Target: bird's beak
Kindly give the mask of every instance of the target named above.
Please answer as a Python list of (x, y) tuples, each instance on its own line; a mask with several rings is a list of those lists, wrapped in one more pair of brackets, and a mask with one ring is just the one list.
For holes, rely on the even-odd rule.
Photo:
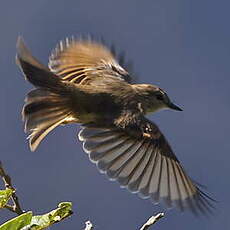
[(177, 111), (183, 111), (183, 110), (171, 102), (168, 104), (168, 106), (169, 108)]

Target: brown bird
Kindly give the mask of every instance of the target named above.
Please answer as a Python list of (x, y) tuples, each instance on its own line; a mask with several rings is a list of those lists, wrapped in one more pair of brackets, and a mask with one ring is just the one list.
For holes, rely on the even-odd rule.
[(111, 51), (101, 43), (89, 39), (85, 40), (67, 39), (59, 44), (50, 57), (48, 68), (33, 58), (20, 37), (17, 43), (17, 62), (28, 81), (34, 85), (35, 89), (28, 93), (22, 113), (25, 124), (25, 132), (29, 132), (30, 149), (34, 151), (46, 135), (56, 127), (63, 124), (76, 123), (83, 124), (78, 136), (83, 143), (83, 148), (92, 162), (97, 164), (100, 171), (107, 174), (110, 179), (118, 181), (122, 187), (125, 187), (133, 193), (138, 193), (143, 198), (150, 198), (155, 202), (163, 200), (168, 207), (176, 206), (182, 211), (187, 208), (196, 214), (210, 212), (212, 207), (211, 198), (201, 191), (199, 187), (186, 173), (164, 136), (156, 125), (145, 117), (146, 114), (167, 108), (182, 111), (179, 107), (172, 103), (167, 94), (157, 86), (148, 84), (130, 84), (131, 77), (125, 68), (121, 66)]

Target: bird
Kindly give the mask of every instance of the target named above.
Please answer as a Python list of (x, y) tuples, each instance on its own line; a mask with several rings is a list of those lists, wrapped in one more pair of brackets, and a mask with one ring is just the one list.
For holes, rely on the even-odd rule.
[(121, 187), (126, 187), (131, 193), (137, 193), (142, 199), (149, 199), (155, 203), (162, 202), (169, 208), (175, 207), (182, 211), (189, 209), (195, 215), (210, 213), (213, 209), (212, 198), (201, 190), (201, 186), (189, 177), (164, 136), (156, 124), (148, 119), (145, 115), (166, 109), (181, 111), (183, 110), (173, 103), (165, 91), (156, 85), (148, 84), (137, 84), (132, 82), (132, 74), (119, 59), (111, 49), (102, 42), (91, 38), (67, 38), (59, 43), (50, 55), (48, 65), (44, 65), (35, 58), (25, 44), (22, 37), (19, 37), (17, 43), (16, 63), (20, 68), (25, 77), (35, 88), (27, 94), (22, 112), (22, 116), (25, 123), (25, 131), (28, 135), (30, 150), (34, 152), (46, 135), (58, 126), (75, 123), (80, 125), (78, 136), (83, 145), (83, 149), (88, 155), (90, 160), (97, 165), (100, 172), (106, 174), (110, 180), (117, 181)]

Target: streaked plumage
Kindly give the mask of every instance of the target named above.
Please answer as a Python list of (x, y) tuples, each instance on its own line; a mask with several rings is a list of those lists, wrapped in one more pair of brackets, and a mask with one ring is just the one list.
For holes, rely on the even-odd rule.
[(119, 181), (120, 185), (127, 188), (132, 192), (138, 193), (142, 198), (150, 198), (155, 202), (163, 200), (168, 207), (175, 206), (182, 210), (189, 208), (194, 214), (210, 212), (212, 205), (208, 196), (204, 194), (185, 172), (157, 125), (145, 118), (145, 114), (167, 108), (181, 110), (172, 103), (166, 93), (157, 86), (144, 84), (130, 84), (131, 75), (119, 63), (111, 51), (102, 44), (91, 40), (81, 40), (67, 39), (58, 46), (50, 56), (48, 68), (39, 63), (30, 53), (20, 38), (17, 45), (18, 52), (17, 61), (25, 76), (36, 88), (27, 95), (26, 103), (23, 110), (23, 118), (25, 122), (25, 131), (30, 133), (29, 137), (31, 150), (34, 151), (45, 136), (52, 130), (60, 124), (77, 123), (83, 124), (78, 139), (83, 142), (83, 148), (92, 162), (96, 163), (100, 171), (107, 174), (110, 179)]

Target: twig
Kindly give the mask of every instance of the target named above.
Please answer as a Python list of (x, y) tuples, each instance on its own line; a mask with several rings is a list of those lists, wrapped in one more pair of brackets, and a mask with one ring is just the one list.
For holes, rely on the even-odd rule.
[(164, 213), (160, 213), (156, 215), (149, 218), (147, 222), (139, 229), (141, 230), (147, 230), (150, 226), (154, 224), (160, 219), (164, 216)]
[(5, 170), (4, 169), (1, 160), (0, 162), (0, 176), (1, 176), (4, 183), (6, 189), (10, 189), (13, 190), (13, 195), (12, 193), (11, 199), (13, 203), (13, 205), (12, 206), (8, 204), (4, 207), (7, 209), (12, 212), (16, 213), (16, 214), (20, 215), (24, 212), (23, 211), (20, 206), (18, 198), (16, 195), (16, 190), (12, 185), (10, 176), (6, 174)]
[(84, 230), (92, 230), (93, 229), (93, 225), (90, 221), (86, 221), (85, 224), (86, 226)]
[[(5, 205), (5, 208), (12, 212), (16, 213), (16, 214), (20, 215), (24, 213), (20, 206), (18, 198), (16, 195), (16, 189), (13, 187), (10, 176), (6, 174), (6, 173), (0, 160), (0, 178), (1, 176), (4, 183), (6, 189), (10, 189), (13, 190), (13, 194), (11, 195), (11, 199), (13, 203), (13, 205), (8, 205), (10, 204)], [(141, 230), (147, 230), (150, 226), (154, 224), (160, 219), (164, 216), (164, 213), (160, 213), (156, 215), (149, 218), (147, 222), (139, 229)], [(86, 221), (85, 224), (86, 225), (84, 230), (93, 230), (93, 225), (90, 221)], [(71, 212), (70, 215), (72, 214)]]

